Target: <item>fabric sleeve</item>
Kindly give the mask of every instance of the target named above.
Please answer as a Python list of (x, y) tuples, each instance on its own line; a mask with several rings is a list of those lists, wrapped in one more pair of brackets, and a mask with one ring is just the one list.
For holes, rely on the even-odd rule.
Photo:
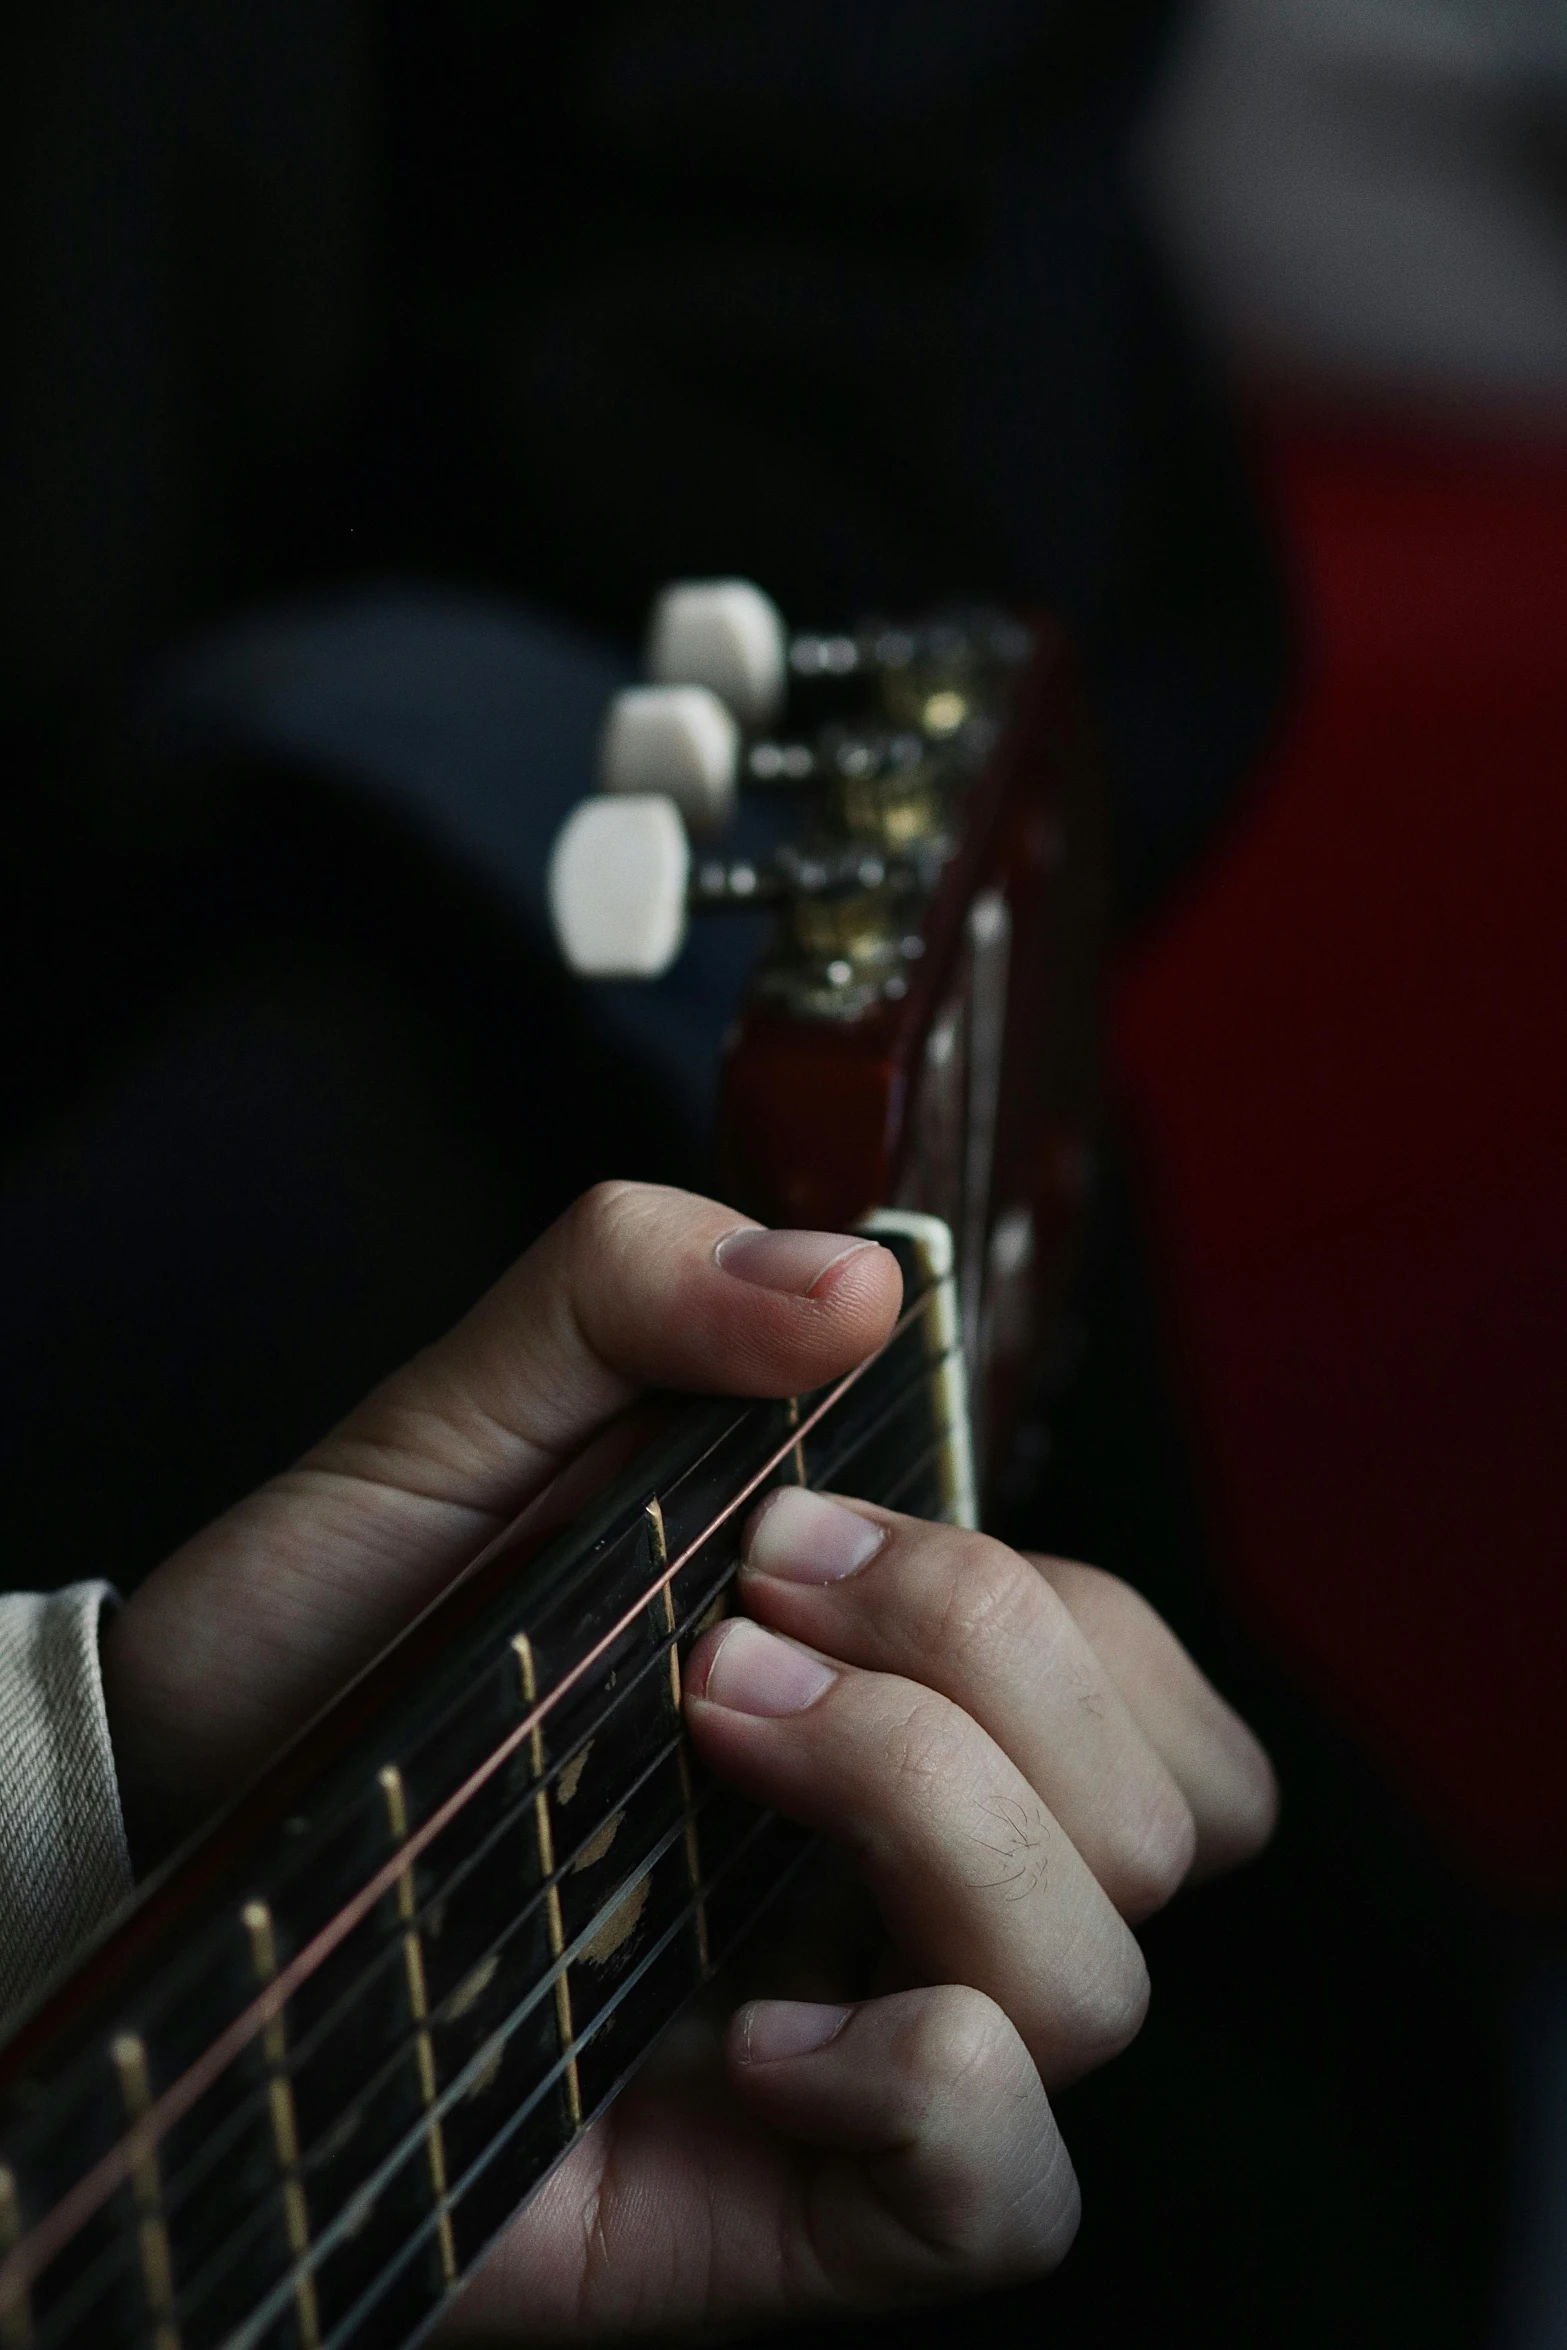
[(111, 1586), (99, 1581), (76, 1584), (56, 1593), (0, 1595), (0, 2019), (21, 2005), (61, 1960), (93, 1932), (131, 1890), (132, 1874), (106, 1714), (99, 1657), (99, 1627), (103, 1608), (117, 1603)]

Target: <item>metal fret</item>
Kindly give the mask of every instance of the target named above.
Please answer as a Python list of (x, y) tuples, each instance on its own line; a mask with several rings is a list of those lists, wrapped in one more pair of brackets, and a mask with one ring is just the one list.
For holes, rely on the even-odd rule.
[[(122, 2106), (148, 2133), (92, 2162), (66, 2196), (34, 2213), (74, 2091), (47, 2061), (5, 2111), (5, 2153), (29, 2206), (0, 2174), (0, 2260), (17, 2243), (0, 2312), (0, 2350), (40, 2350), (128, 2293), (144, 2350), (181, 2350), (181, 2338), (321, 2350), (349, 2340), (373, 2304), (386, 2343), (412, 2339), (445, 2282), (470, 2265), (788, 1873), (796, 1843), (706, 1774), (680, 1739), (681, 1657), (689, 1639), (722, 1611), (744, 1509), (779, 1478), (853, 1476), (852, 1489), (885, 1499), (913, 1469), (936, 1505), (961, 1516), (963, 1477), (944, 1460), (962, 1384), (947, 1260), (932, 1265), (915, 1218), (890, 1217), (888, 1235), (914, 1279), (943, 1289), (915, 1295), (877, 1377), (780, 1409), (705, 1406), (633, 1471), (575, 1555), (564, 1535), (531, 1590), (528, 1636), (517, 1638), (516, 1581), (443, 1649), (433, 1702), (396, 1697), (341, 1755), (327, 1807), (307, 1787), (286, 1819), (260, 1825), (246, 1878), (269, 1896), (243, 1913), (254, 1983), (289, 1993), (285, 2013), (251, 2003), (192, 2057), (179, 1975), (135, 2011), (142, 2038), (113, 2043)], [(187, 1931), (209, 1934), (235, 1958), (233, 1893), (196, 1886)], [(74, 2062), (97, 2076), (120, 2018), (105, 1999), (77, 2025)], [(242, 2122), (249, 2217), (224, 2234)], [(201, 2103), (247, 2048), (255, 2052), (215, 2104)], [(149, 2091), (149, 2050), (175, 2074)], [(300, 2272), (315, 2281), (314, 2313), (300, 2296)]]
[[(586, 2052), (631, 2000), (695, 1911), (695, 1896), (685, 1903), (583, 2031), (578, 2049)], [(259, 2303), (248, 2320), (225, 2343), (222, 2350), (257, 2350), (283, 2306), (282, 2288), (276, 2288)], [(563, 2062), (494, 2131), (491, 2146), (501, 2146), (524, 2128), (565, 2068)], [(636, 1880), (621, 1884), (563, 1953), (562, 1964), (574, 1962), (634, 1890)], [(747, 1847), (765, 1839), (773, 1823), (767, 1814), (757, 1813), (750, 1831), (720, 1861), (702, 1892), (708, 1893), (747, 1858)], [(405, 2164), (417, 2157), (419, 2145), (405, 2141), (366, 2179), (367, 2194), (377, 2195)], [(485, 2059), (481, 2052), (441, 2090), (440, 2107), (447, 2114), (467, 2094)], [(388, 2264), (388, 2279), (404, 2271), (435, 2223), (427, 2217)], [(766, 1891), (747, 1907), (747, 1918), (785, 1882), (800, 1857), (797, 1851), (769, 1869)], [(380, 2295), (374, 2290), (366, 2294), (330, 2339), (346, 2341)], [(318, 2262), (330, 2251), (344, 2224), (341, 2218), (324, 2231), (313, 2256)], [(676, 1830), (648, 1859), (651, 1867), (671, 1849)], [(735, 1938), (732, 1932), (715, 1956), (725, 1958)]]
[[(27, 2350), (33, 2339), (31, 2301), (26, 2286), (9, 2293), (0, 2304), (0, 2350)], [(21, 2238), (23, 2231), (15, 2176), (8, 2166), (0, 2166), (0, 2257), (9, 2252)]]
[[(287, 2026), (281, 2010), (263, 2029), (262, 2050), (267, 2070), (267, 2101), (273, 2148), (279, 2171), (287, 2244), (295, 2265), (294, 2296), (301, 2350), (319, 2350), (321, 2336), (315, 2282), (309, 2263), (311, 2241), (308, 2208), (299, 2168), (299, 2139), (292, 2082), (287, 2067)], [(255, 1978), (265, 1986), (277, 1973), (276, 1941), (271, 1911), (265, 1903), (254, 1899), (241, 1912)]]
[[(164, 2212), (160, 2166), (156, 2152), (150, 2148), (130, 2165), (130, 2183), (137, 2214), (138, 2251), (145, 2300), (153, 2321), (153, 2350), (180, 2350), (180, 2336), (174, 2320), (174, 2294), (171, 2250)], [(127, 2120), (133, 2124), (145, 2114), (152, 2100), (146, 2048), (140, 2036), (122, 2032), (111, 2043), (110, 2054)]]
[[(412, 1863), (399, 1874), (394, 1894), (401, 1926), (405, 1981), (410, 2016), (415, 2026), (413, 2049), (421, 2100), (428, 2116), (424, 2133), (430, 2182), (436, 2210), (436, 2241), (443, 2283), (450, 2289), (458, 2279), (458, 2266), (447, 2197), (448, 2186), (443, 2132), (438, 2112), (438, 2089), (433, 2046), (427, 2024), (429, 2009), (422, 1944), (417, 1924), (417, 1902)], [(408, 1836), (408, 1813), (402, 1775), (395, 1766), (385, 1766), (378, 1774), (390, 1835), (400, 1844)]]
[[(559, 1889), (555, 1874), (554, 1840), (548, 1792), (540, 1783), (533, 1798), (539, 1863), (545, 1888), (545, 1910), (551, 1961), (556, 1970), (554, 1997), (558, 2042), (563, 2056), (575, 2046), (569, 1973), (562, 1961), (565, 1948), (564, 1923)], [(512, 1644), (518, 1663), (521, 1696), (524, 1707), (531, 1710), (538, 1701), (537, 1675), (532, 1643), (526, 1634), (518, 1634)], [(582, 2127), (583, 2110), (577, 2058), (572, 2053), (562, 2076), (570, 2127), (574, 2134)], [(535, 1725), (530, 1739), (530, 1757), (534, 1778), (543, 1782), (545, 1759), (542, 1725)]]
[[(803, 1441), (796, 1441), (789, 1456), (793, 1471), (793, 1482), (804, 1487), (808, 1481)], [(799, 1398), (788, 1397), (785, 1406), (788, 1426), (798, 1428), (800, 1421)]]
[[(700, 1892), (702, 1874), (699, 1841), (694, 1808), (690, 1757), (684, 1728), (680, 1658), (676, 1640), (676, 1617), (671, 1583), (663, 1583), (658, 1604), (662, 1637), (666, 1638), (670, 1697), (678, 1738), (676, 1759), (684, 1818), (684, 1846), (687, 1870), (694, 1897), (694, 1916), (699, 1968), (704, 1981), (710, 1972), (711, 1962), (706, 1903)], [(662, 1574), (669, 1564), (667, 1538), (661, 1502), (655, 1495), (646, 1508), (654, 1573)]]

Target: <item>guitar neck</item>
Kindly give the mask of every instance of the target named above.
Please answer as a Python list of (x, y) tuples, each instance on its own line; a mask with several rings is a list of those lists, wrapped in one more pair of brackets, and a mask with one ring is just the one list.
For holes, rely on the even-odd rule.
[(691, 1994), (711, 1977), (803, 1854), (803, 1837), (703, 1773), (681, 1731), (680, 1670), (691, 1639), (723, 1607), (748, 1507), (776, 1482), (833, 1485), (925, 1515), (969, 1521), (972, 1502), (960, 1345), (947, 1228), (923, 1217), (881, 1216), (869, 1224), (903, 1261), (907, 1305), (895, 1338), (863, 1375), (795, 1403), (687, 1405), (629, 1462), (589, 1465), (602, 1490), (552, 1539), (573, 1480), (520, 1522), (230, 1813), (163, 1873), (0, 2050), (0, 2348), (405, 2345), (423, 2333), (488, 2244), (607, 2104)]

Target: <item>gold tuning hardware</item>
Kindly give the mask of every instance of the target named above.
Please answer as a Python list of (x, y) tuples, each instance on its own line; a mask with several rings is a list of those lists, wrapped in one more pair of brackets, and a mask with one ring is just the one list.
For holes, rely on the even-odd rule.
[[(960, 829), (962, 799), (994, 748), (1016, 675), (1032, 650), (1032, 632), (1001, 613), (973, 609), (907, 627), (873, 620), (841, 635), (788, 635), (775, 607), (748, 582), (679, 583), (658, 600), (650, 640), (650, 668), (660, 684), (628, 689), (613, 701), (603, 743), (604, 796), (580, 805), (559, 836), (551, 867), (551, 905), (565, 960), (586, 977), (656, 977), (681, 953), (692, 914), (776, 908), (778, 920), (754, 982), (757, 993), (798, 1017), (849, 1021), (907, 993), (929, 901)], [(684, 830), (722, 831), (745, 784), (791, 790), (802, 812), (795, 838), (763, 855), (691, 857)], [(748, 734), (787, 712), (800, 729), (794, 737)]]
[(994, 710), (1011, 676), (1023, 667), (1033, 650), (1032, 631), (1005, 613), (981, 608), (941, 615), (913, 626), (870, 620), (848, 635), (796, 635), (788, 649), (790, 679), (808, 691), (858, 681), (893, 725), (912, 728), (933, 743), (947, 740), (972, 718)]
[(876, 705), (897, 724), (919, 726), (936, 738), (956, 730), (967, 706), (994, 696), (997, 684), (1026, 663), (1034, 647), (1030, 629), (1001, 610), (980, 606), (958, 607), (909, 626), (875, 617), (845, 631), (791, 633), (775, 603), (753, 583), (742, 579), (673, 581), (654, 601), (647, 640), (647, 675), (663, 686), (701, 686), (723, 702), (741, 726), (757, 730), (772, 726), (787, 708), (798, 718), (813, 707), (820, 717), (851, 702)]

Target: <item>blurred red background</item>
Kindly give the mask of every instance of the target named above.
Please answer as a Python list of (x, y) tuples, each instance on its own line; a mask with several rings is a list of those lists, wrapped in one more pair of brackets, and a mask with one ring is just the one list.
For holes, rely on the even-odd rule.
[(1567, 1895), (1567, 1607), (1562, 1492), (1567, 1440), (1567, 441), (1499, 444), (1453, 432), (1326, 421), (1278, 409), (1262, 418), (1258, 448), (1298, 601), (1304, 655), (1296, 695), (1245, 820), (1193, 893), (1122, 971), (1114, 1012), (1118, 1083), (1139, 1137), (1173, 1331), (1234, 1589), (1256, 1624), (1402, 1782), (1437, 1829), (1493, 1885), (1535, 1904)]

